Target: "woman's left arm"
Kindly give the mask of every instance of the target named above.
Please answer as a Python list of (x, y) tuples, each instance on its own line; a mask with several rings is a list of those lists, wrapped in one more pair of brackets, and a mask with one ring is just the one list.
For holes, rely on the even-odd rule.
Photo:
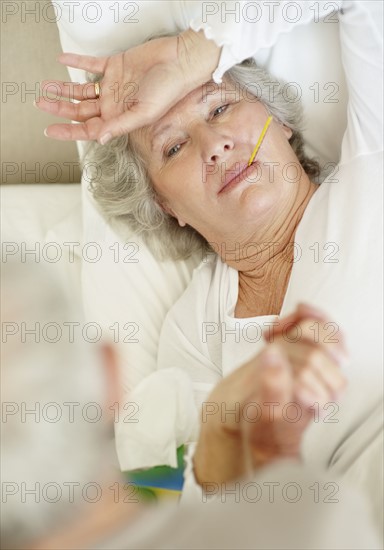
[(340, 39), (343, 65), (347, 84), (349, 97), (347, 114), (348, 118), (347, 128), (342, 145), (341, 162), (358, 155), (382, 151), (383, 147), (383, 1), (354, 0), (343, 2), (343, 7), (340, 13)]
[(221, 82), (223, 74), (234, 65), (255, 54), (261, 49), (273, 46), (281, 35), (292, 31), (295, 27), (313, 22), (321, 24), (339, 24), (339, 31), (343, 65), (349, 94), (347, 131), (343, 141), (343, 158), (382, 150), (383, 118), (383, 2), (362, 0), (312, 1), (307, 0), (272, 2), (269, 6), (265, 1), (257, 0), (253, 2), (222, 2), (218, 3), (196, 2), (185, 2), (182, 15), (177, 16), (196, 31), (203, 30), (207, 38), (212, 38), (222, 49), (218, 66), (213, 75), (215, 82)]

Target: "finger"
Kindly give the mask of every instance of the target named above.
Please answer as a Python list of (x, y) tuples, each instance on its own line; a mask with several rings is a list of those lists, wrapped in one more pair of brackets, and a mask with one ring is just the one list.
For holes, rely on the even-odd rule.
[(52, 94), (56, 96), (57, 99), (62, 98), (67, 98), (71, 100), (77, 100), (96, 99), (95, 84), (91, 82), (81, 84), (73, 82), (67, 82), (56, 80), (45, 80), (41, 82), (42, 95), (44, 98), (48, 94)]
[(82, 69), (89, 72), (96, 74), (101, 74), (105, 72), (106, 67), (109, 57), (95, 57), (91, 56), (81, 55), (70, 53), (62, 53), (57, 59), (59, 63), (75, 68)]
[(317, 402), (324, 406), (331, 398), (330, 392), (327, 387), (319, 377), (309, 368), (303, 370), (296, 381), (296, 390), (302, 398), (306, 395), (308, 397), (307, 406), (313, 406), (313, 404)]
[(284, 349), (291, 366), (293, 378), (297, 380), (303, 370), (309, 368), (316, 373), (318, 377), (323, 379), (329, 390), (336, 397), (340, 395), (347, 385), (347, 380), (339, 367), (338, 363), (319, 347), (305, 341), (296, 342), (294, 345), (287, 343), (281, 336), (276, 339), (276, 345), (280, 346)]
[(96, 117), (87, 121), (86, 123), (74, 124), (54, 124), (49, 126), (44, 132), (46, 136), (57, 140), (68, 141), (78, 140), (85, 141), (96, 140), (100, 130), (100, 125), (102, 124), (101, 119)]
[(347, 384), (346, 379), (335, 364), (335, 362), (319, 349), (313, 348), (313, 351), (304, 351), (303, 366), (299, 369), (295, 378), (296, 388), (300, 391), (298, 395), (305, 404), (310, 407), (316, 402), (320, 402), (324, 405), (331, 400), (339, 399)]
[(146, 126), (162, 116), (159, 114), (157, 118), (152, 116), (146, 112), (136, 112), (132, 110), (128, 110), (109, 121), (103, 126), (99, 139), (100, 144), (104, 144), (112, 138), (121, 136), (129, 133), (135, 130)]
[(270, 345), (260, 357), (260, 368), (259, 391), (261, 405), (270, 409), (270, 405), (273, 404), (273, 410), (278, 416), (284, 407), (291, 399), (293, 383), (292, 372), (289, 362), (278, 346)]
[(328, 319), (329, 315), (325, 312), (316, 306), (316, 307), (307, 303), (301, 302), (300, 302), (297, 307), (297, 311), (299, 316), (303, 317), (309, 317), (320, 318), (325, 320)]
[(307, 318), (315, 319), (326, 322), (328, 320), (328, 316), (323, 312), (317, 308), (304, 303), (300, 303), (294, 312), (284, 317), (280, 318), (274, 326), (272, 331), (266, 332), (264, 336), (267, 341), (273, 342), (273, 336), (280, 334), (285, 331), (287, 327), (294, 325)]
[[(329, 318), (325, 319), (309, 317), (306, 316), (307, 309), (302, 308), (298, 315), (295, 313), (281, 320), (280, 325), (281, 326), (265, 335), (265, 339), (270, 342), (272, 341), (279, 342), (282, 338), (285, 344), (294, 344), (306, 342), (322, 347), (339, 365), (340, 367), (344, 367), (349, 361), (349, 357), (345, 341), (345, 337), (337, 323), (330, 321)], [(302, 313), (304, 318), (299, 318)]]
[(329, 317), (327, 314), (318, 308), (304, 303), (299, 303), (295, 311), (291, 314), (279, 320), (279, 327), (282, 331), (282, 325), (300, 321), (307, 318), (312, 318), (326, 321)]
[[(307, 369), (310, 369), (320, 382), (325, 388), (331, 398), (337, 399), (345, 389), (347, 385), (347, 380), (340, 370), (328, 356), (318, 349), (314, 349), (307, 359), (308, 364)], [(298, 377), (300, 381), (300, 374)]]
[(340, 366), (343, 366), (348, 359), (348, 355), (344, 335), (337, 324), (332, 322), (320, 322), (306, 319), (293, 326), (290, 330), (286, 331), (285, 338), (294, 343), (298, 342), (302, 343), (306, 342), (321, 349)]
[[(309, 390), (301, 384), (298, 384), (295, 389), (293, 393), (294, 393), (294, 397), (293, 401), (297, 402), (298, 405), (303, 409), (313, 409), (318, 400), (313, 392)], [(320, 410), (324, 410), (323, 407), (319, 408)]]
[(54, 101), (43, 98), (39, 98), (35, 105), (43, 111), (56, 116), (80, 122), (84, 122), (94, 117), (100, 116), (100, 102), (95, 100), (83, 101), (76, 103), (65, 101)]

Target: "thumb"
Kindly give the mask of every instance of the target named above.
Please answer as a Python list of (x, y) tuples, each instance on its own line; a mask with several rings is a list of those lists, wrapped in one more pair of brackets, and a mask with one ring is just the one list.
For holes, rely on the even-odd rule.
[(277, 410), (281, 410), (290, 399), (292, 392), (292, 371), (290, 363), (288, 359), (278, 345), (271, 344), (266, 347), (264, 352), (260, 355), (260, 395), (263, 405), (269, 407), (274, 403)]

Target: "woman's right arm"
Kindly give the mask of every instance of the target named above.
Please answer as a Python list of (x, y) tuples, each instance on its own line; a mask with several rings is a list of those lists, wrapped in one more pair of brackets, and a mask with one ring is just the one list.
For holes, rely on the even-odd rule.
[[(224, 73), (234, 65), (275, 44), (280, 35), (291, 31), (296, 26), (320, 21), (328, 15), (334, 20), (335, 11), (339, 20), (343, 61), (349, 92), (348, 127), (343, 146), (343, 157), (382, 149), (382, 57), (383, 37), (382, 32), (383, 6), (381, 1), (353, 0), (317, 1), (299, 0), (293, 3), (285, 1), (268, 4), (260, 0), (251, 3), (254, 11), (249, 10), (249, 2), (230, 2), (210, 3), (197, 1), (172, 3), (177, 24), (184, 29), (176, 43), (175, 37), (155, 40), (109, 58), (94, 58), (72, 55), (62, 55), (62, 63), (90, 71), (104, 73), (105, 97), (98, 101), (82, 101), (76, 105), (65, 102), (52, 103), (40, 100), (37, 106), (54, 114), (83, 122), (79, 125), (61, 124), (50, 127), (50, 136), (60, 139), (95, 139), (107, 134), (114, 137), (155, 122), (176, 102), (194, 88), (208, 80), (211, 73), (214, 81), (220, 84)], [(135, 103), (131, 105), (115, 102), (107, 84), (119, 82), (121, 90), (127, 79), (125, 73), (129, 74), (130, 83), (136, 83)], [(75, 87), (81, 100), (84, 85)], [(239, 15), (229, 13), (235, 3)]]
[(94, 84), (74, 84), (68, 87), (68, 83), (60, 81), (45, 81), (44, 86), (49, 93), (49, 84), (53, 84), (56, 91), (60, 90), (61, 97), (78, 100), (78, 102), (58, 100), (42, 97), (35, 103), (36, 107), (51, 114), (79, 122), (79, 124), (60, 123), (49, 126), (45, 132), (48, 137), (63, 140), (98, 140), (102, 145), (111, 139), (128, 133), (138, 128), (154, 123), (187, 94), (210, 79), (211, 74), (218, 62), (220, 51), (213, 40), (207, 40), (204, 34), (187, 29), (178, 35), (167, 36), (151, 40), (120, 53), (98, 58), (90, 56), (65, 53), (58, 58), (64, 65), (103, 75), (100, 84), (100, 95), (97, 95)]

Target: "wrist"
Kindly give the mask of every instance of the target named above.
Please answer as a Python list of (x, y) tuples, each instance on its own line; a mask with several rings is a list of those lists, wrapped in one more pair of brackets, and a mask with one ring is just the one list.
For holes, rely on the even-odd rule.
[(179, 34), (178, 39), (178, 55), (187, 83), (191, 86), (196, 87), (212, 79), (212, 74), (218, 66), (221, 54), (221, 48), (212, 40), (206, 38), (203, 30), (196, 32), (191, 29), (187, 29)]
[(212, 483), (224, 483), (235, 479), (239, 477), (243, 474), (244, 464), (242, 449), (241, 437), (226, 434), (213, 431), (205, 431), (203, 430), (200, 435), (192, 461), (194, 474), (196, 482), (202, 487), (207, 484)]

